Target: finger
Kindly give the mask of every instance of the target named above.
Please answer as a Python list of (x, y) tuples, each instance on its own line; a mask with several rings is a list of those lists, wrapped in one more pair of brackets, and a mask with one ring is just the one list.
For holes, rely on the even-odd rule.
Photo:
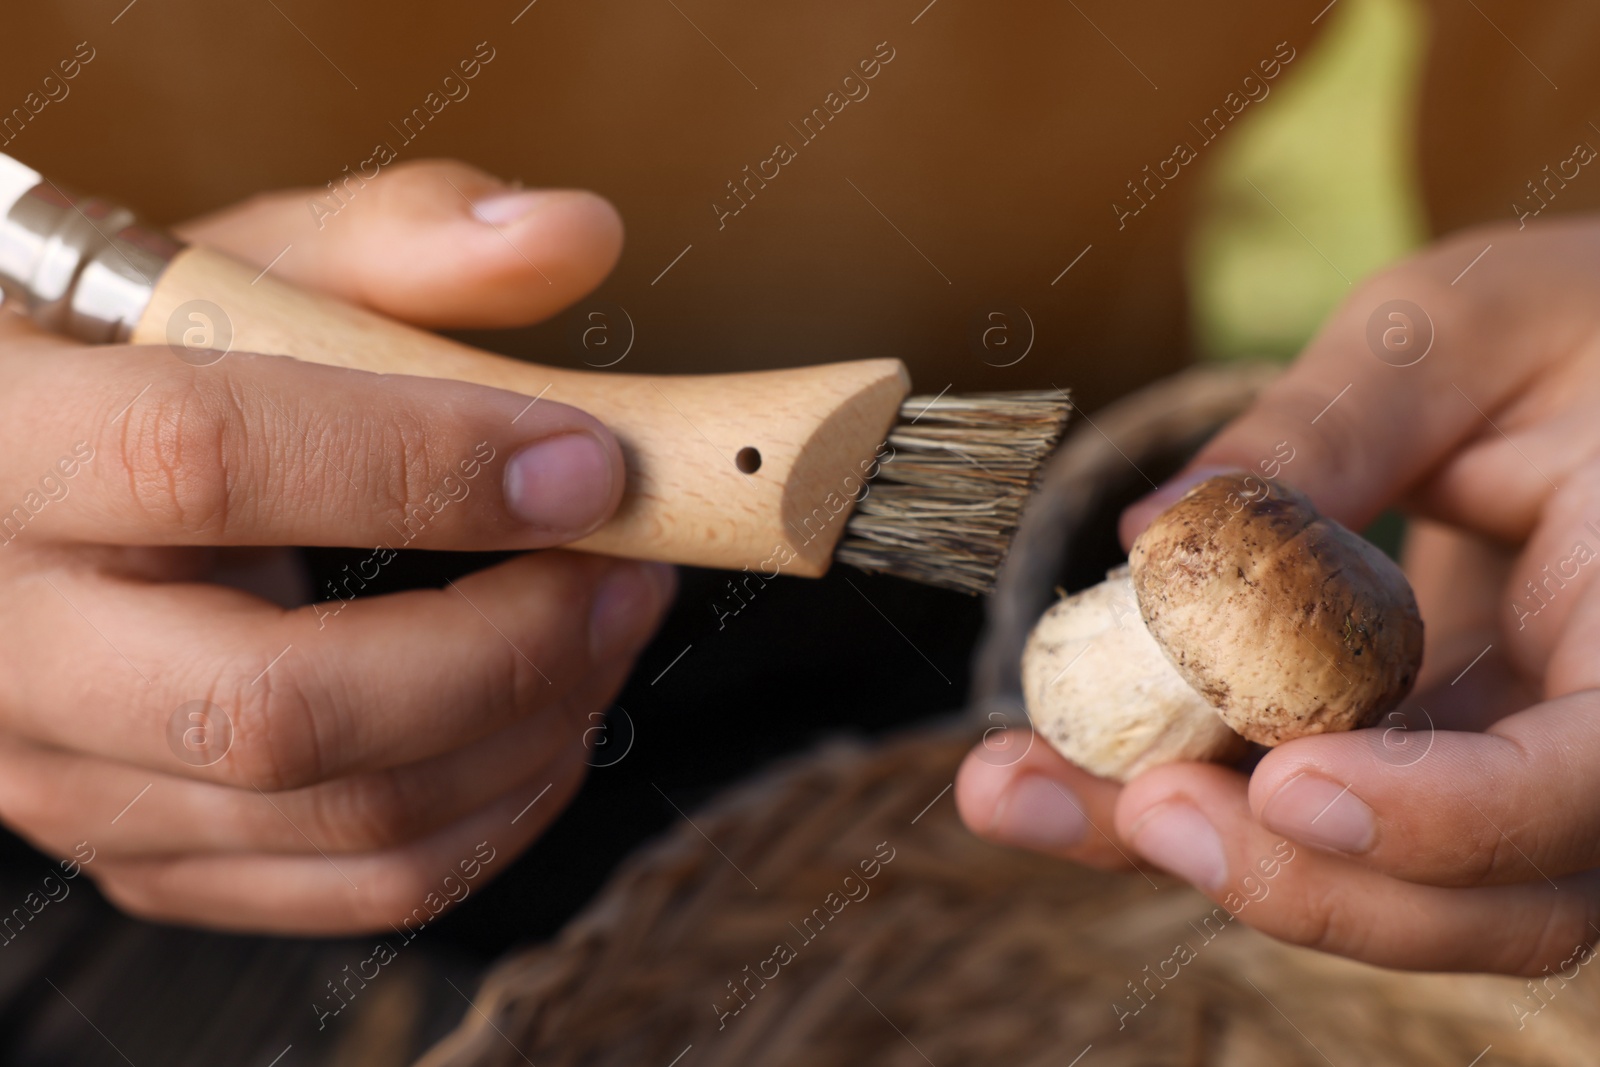
[(963, 821), (976, 835), (997, 843), (1031, 850), (1107, 869), (1124, 869), (1133, 865), (1132, 859), (1114, 835), (1113, 814), (1120, 787), (1114, 782), (1098, 779), (1065, 760), (1029, 729), (1012, 729), (1003, 740), (992, 734), (974, 748), (961, 765), (955, 784), (956, 803)]
[(1507, 548), (1462, 530), (1419, 517), (1407, 521), (1401, 560), (1416, 599), (1421, 617), (1426, 620), (1424, 657), (1415, 690), (1425, 692), (1439, 682), (1448, 681), (1494, 643), (1502, 644), (1499, 628), (1514, 554)]
[(81, 343), (48, 331), (22, 309), (16, 301), (0, 302), (0, 341), (10, 341), (14, 340), (53, 345), (57, 347), (78, 347)]
[(361, 853), (397, 847), (460, 819), (528, 783), (548, 782), (551, 765), (572, 742), (591, 734), (625, 676), (620, 666), (586, 680), (566, 699), (539, 716), (516, 722), (481, 740), (438, 757), (385, 771), (357, 774), (309, 787), (270, 794), (164, 774), (115, 760), (85, 756), (8, 739), (0, 742), (0, 819), (43, 851), (66, 854), (89, 833), (101, 857), (146, 857), (214, 853)]
[(376, 931), (409, 940), (445, 911), (498, 876), (549, 824), (577, 790), (585, 771), (583, 745), (569, 746), (545, 783), (527, 785), (476, 813), (411, 844), (386, 851), (339, 857), (258, 855), (204, 856), (139, 860), (99, 859), (84, 868), (114, 904), (141, 918), (243, 932), (320, 935)]
[(1424, 658), (1412, 697), (1377, 723), (1379, 751), (1389, 763), (1404, 766), (1415, 761), (1417, 750), (1428, 744), (1435, 729), (1482, 732), (1501, 719), (1541, 700), (1540, 689), (1516, 671), (1508, 659), (1501, 627), (1506, 585), (1514, 562), (1514, 551), (1480, 536), (1417, 517), (1407, 523), (1402, 559), (1423, 618), (1427, 620)]
[(1600, 463), (1591, 462), (1565, 476), (1558, 491), (1553, 491), (1535, 529), (1511, 568), (1497, 615), (1510, 657), (1527, 677), (1544, 680), (1544, 696), (1554, 696), (1600, 685), (1600, 658), (1594, 655), (1600, 633), (1593, 618), (1600, 595), (1595, 591), (1600, 570), (1600, 504)]
[(497, 327), (522, 325), (543, 319), (594, 289), (614, 266), (622, 246), (622, 223), (615, 209), (601, 196), (578, 190), (527, 190), (511, 187), (473, 167), (453, 161), (433, 160), (398, 164), (369, 181), (353, 176), (343, 180), (337, 197), (326, 190), (306, 189), (266, 194), (178, 228), (184, 239), (214, 247), (257, 265), (273, 264), (273, 274), (300, 285), (326, 291), (402, 320), (431, 327)]
[(1389, 758), (1370, 730), (1305, 738), (1283, 745), (1263, 759), (1250, 782), (1250, 802), (1264, 827), (1303, 843), (1359, 859), (1362, 866), (1414, 882), (1445, 886), (1471, 886), (1520, 882), (1555, 882), (1563, 875), (1600, 866), (1600, 800), (1593, 787), (1593, 761), (1600, 756), (1600, 691), (1585, 691), (1554, 700), (1506, 718), (1482, 734), (1440, 731), (1420, 738), (1403, 760)]
[(620, 445), (599, 421), (572, 407), (469, 384), (317, 366), (282, 357), (235, 355), (216, 367), (189, 367), (157, 347), (61, 351), (46, 359), (20, 358), (0, 366), (0, 426), (7, 454), (0, 486), (13, 506), (0, 517), (0, 539), (51, 538), (117, 544), (333, 545), (473, 549), (534, 548), (575, 540), (606, 521), (620, 499), (625, 480)]
[[(441, 588), (319, 604), (288, 612), (232, 590), (211, 586), (158, 585), (45, 570), (18, 582), (8, 632), (23, 634), (9, 649), (8, 687), (1, 697), (9, 730), (44, 744), (265, 792), (298, 788), (360, 772), (401, 766), (440, 755), (556, 706), (584, 680), (628, 666), (655, 627), (673, 592), (671, 568), (592, 556), (553, 552), (519, 557)], [(185, 746), (193, 729), (212, 730), (210, 744)]]
[[(1600, 394), (1600, 336), (1596, 336), (1594, 307), (1551, 306), (1541, 292), (1510, 293), (1522, 306), (1506, 318), (1517, 323), (1521, 332), (1503, 339), (1508, 351), (1528, 344), (1536, 359), (1541, 352), (1556, 352), (1558, 359), (1546, 359), (1524, 386), (1501, 398), (1498, 409), (1458, 381), (1456, 399), (1473, 400), (1480, 409), (1480, 433), (1414, 490), (1407, 504), (1457, 526), (1469, 523), (1509, 544), (1527, 538), (1548, 499), (1567, 485), (1574, 472), (1600, 455), (1600, 429), (1586, 405), (1575, 400)], [(1561, 292), (1565, 279), (1591, 278), (1595, 263), (1571, 262), (1571, 274), (1543, 282), (1548, 291)], [(1542, 345), (1523, 336), (1543, 332), (1554, 335), (1554, 342)], [(1598, 235), (1587, 228), (1583, 240), (1593, 243)]]
[[(1595, 906), (1600, 886), (1594, 875), (1487, 888), (1440, 888), (1399, 881), (1345, 859), (1296, 845), (1257, 823), (1250, 812), (1243, 776), (1212, 764), (1172, 764), (1148, 772), (1125, 788), (1117, 812), (1117, 828), (1142, 857), (1192, 883), (1219, 905), (1214, 924), (1220, 930), (1235, 917), (1257, 929), (1288, 942), (1383, 966), (1442, 971), (1476, 970), (1533, 975), (1572, 957), (1600, 936)], [(1195, 931), (1201, 943), (1215, 936), (1209, 916)]]
[[(1526, 384), (1589, 343), (1587, 333), (1569, 324), (1591, 322), (1593, 312), (1581, 287), (1557, 288), (1528, 270), (1529, 260), (1561, 262), (1577, 278), (1600, 272), (1600, 224), (1590, 222), (1565, 231), (1520, 232), (1507, 226), (1473, 230), (1362, 284), (1294, 364), (1253, 406), (1202, 449), (1185, 472), (1124, 514), (1121, 530), (1125, 543), (1209, 469), (1242, 469), (1289, 482), (1309, 495), (1324, 513), (1357, 530), (1426, 476), (1435, 475), (1437, 490), (1422, 497), (1457, 520), (1471, 515), (1478, 530), (1515, 541), (1526, 535), (1551, 487), (1586, 453), (1600, 446), (1600, 427), (1574, 413), (1583, 426), (1540, 429), (1537, 407), (1511, 405)], [(1419, 344), (1425, 330), (1435, 335), (1427, 355), (1384, 347), (1384, 330), (1396, 329)], [(1484, 445), (1470, 456), (1475, 474), (1470, 483), (1456, 463), (1436, 473), (1442, 462), (1478, 440)], [(1463, 276), (1458, 272), (1487, 242), (1496, 250)], [(1500, 430), (1524, 432), (1532, 435), (1526, 446), (1506, 439)]]

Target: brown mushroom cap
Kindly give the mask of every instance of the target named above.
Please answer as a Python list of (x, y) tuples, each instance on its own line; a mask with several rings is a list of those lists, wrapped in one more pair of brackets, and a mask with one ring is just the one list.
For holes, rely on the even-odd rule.
[(1370, 726), (1406, 697), (1416, 678), (1423, 647), (1423, 625), (1409, 584), (1393, 561), (1358, 535), (1319, 514), (1303, 494), (1251, 475), (1230, 473), (1204, 481), (1157, 518), (1135, 542), (1129, 557), (1133, 583), (1145, 624), (1184, 679), (1213, 706), (1233, 731), (1268, 747), (1304, 735)]

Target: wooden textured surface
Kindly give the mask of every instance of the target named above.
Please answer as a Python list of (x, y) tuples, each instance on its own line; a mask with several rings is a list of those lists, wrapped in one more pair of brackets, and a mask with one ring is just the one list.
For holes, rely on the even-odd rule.
[[(630, 478), (624, 502), (611, 522), (575, 546), (589, 551), (684, 564), (815, 576), (825, 571), (848, 516), (848, 501), (894, 421), (910, 383), (903, 363), (885, 359), (730, 375), (656, 376), (562, 370), (499, 357), (290, 286), (206, 248), (189, 248), (170, 264), (132, 338), (135, 343), (180, 343), (189, 328), (211, 329), (234, 350), (289, 355), (305, 360), (372, 371), (471, 381), (579, 407), (608, 424), (622, 442)], [(760, 468), (747, 474), (735, 462), (747, 447), (760, 453)], [(186, 306), (200, 299), (221, 311)], [(805, 521), (819, 512), (830, 521)]]
[[(1027, 1067), (1317, 1067), (1368, 1064), (1444, 1067), (1593, 1064), (1600, 1041), (1600, 987), (1577, 966), (1532, 988), (1523, 978), (1391, 972), (1272, 941), (1191, 889), (1159, 875), (1104, 873), (980, 841), (959, 823), (947, 788), (961, 759), (985, 728), (971, 721), (872, 747), (837, 742), (728, 793), (632, 861), (556, 942), (507, 958), (487, 977), (457, 1030), (416, 1067), (667, 1067), (989, 1067), (1001, 1063)], [(892, 854), (869, 881), (859, 865)], [(792, 946), (793, 958), (777, 964), (782, 945)]]

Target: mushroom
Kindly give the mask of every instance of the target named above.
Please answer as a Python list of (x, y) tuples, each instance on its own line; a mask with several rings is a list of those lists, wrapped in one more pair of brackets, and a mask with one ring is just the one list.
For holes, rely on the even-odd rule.
[(1023, 653), (1022, 672), (1025, 702), (1036, 729), (1069, 760), (1100, 776), (1125, 781), (1154, 765), (1183, 760), (1228, 760), (1244, 753), (1246, 740), (1270, 747), (1300, 736), (1370, 726), (1405, 698), (1416, 679), (1423, 646), (1423, 625), (1406, 577), (1388, 557), (1352, 531), (1320, 515), (1303, 494), (1252, 475), (1226, 474), (1205, 480), (1156, 518), (1133, 545), (1128, 565), (1109, 572), (1106, 582), (1057, 602), (1035, 625)]

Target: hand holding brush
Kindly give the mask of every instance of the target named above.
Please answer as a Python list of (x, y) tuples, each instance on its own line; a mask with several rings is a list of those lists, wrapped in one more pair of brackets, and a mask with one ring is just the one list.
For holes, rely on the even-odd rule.
[[(778, 489), (806, 453), (797, 425), (815, 417), (825, 453), (845, 439), (829, 415), (850, 411), (862, 454), (840, 457), (839, 476), (872, 474), (905, 388), (899, 365), (881, 360), (820, 383), (779, 371), (750, 387), (727, 381), (709, 405), (667, 380), (584, 396), (616, 426), (557, 399), (574, 377), (488, 356), (406, 327), (500, 327), (543, 319), (599, 283), (620, 252), (620, 221), (607, 203), (586, 193), (513, 191), (464, 165), (399, 165), (320, 233), (295, 193), (262, 197), (180, 229), (190, 251), (160, 241), (120, 245), (132, 218), (103, 204), (72, 200), (24, 167), (5, 167), (6, 224), (35, 239), (3, 245), (0, 268), (12, 281), (0, 321), (0, 631), (7, 688), (0, 698), (0, 818), (50, 854), (95, 857), (83, 868), (120, 907), (149, 918), (239, 929), (323, 934), (409, 923), (444, 871), (490, 842), (492, 878), (558, 814), (585, 773), (584, 731), (610, 703), (672, 596), (672, 569), (589, 552), (547, 551), (518, 557), (436, 589), (289, 608), (240, 590), (227, 546), (386, 545), (352, 571), (350, 596), (394, 548), (537, 549), (576, 541), (617, 553), (761, 567), (780, 541), (795, 552), (784, 573), (820, 571), (850, 512), (823, 494), (789, 528)], [(1035, 459), (1018, 465), (993, 441), (953, 439), (973, 410), (946, 396), (889, 441), (898, 457), (933, 448), (902, 484), (875, 483), (854, 521), (879, 522), (916, 507), (915, 484), (951, 461), (1021, 487)], [(204, 320), (157, 310), (145, 345), (129, 344), (140, 316), (110, 320), (70, 295), (153, 296), (149, 281), (174, 304), (208, 298), (235, 326), (228, 354)], [(985, 509), (929, 498), (932, 531), (1011, 514), (988, 496)], [(215, 264), (234, 290), (161, 290), (169, 268)], [(274, 552), (252, 582), (279, 598), (298, 578)], [(644, 408), (670, 418), (659, 457), (627, 414)], [(834, 399), (813, 415), (798, 401), (802, 386)], [(421, 374), (374, 374), (309, 361), (316, 358)], [(681, 492), (640, 498), (675, 470)], [(736, 465), (746, 444), (763, 451), (759, 470)], [(287, 307), (304, 309), (310, 326), (271, 316)], [(587, 542), (623, 531), (638, 541)]]
[(983, 593), (991, 586), (1038, 467), (1060, 436), (1070, 404), (1060, 391), (910, 398), (907, 371), (898, 360), (883, 359), (741, 374), (662, 376), (557, 369), (493, 356), (320, 294), (313, 294), (210, 248), (183, 245), (138, 225), (127, 211), (100, 201), (72, 197), (38, 173), (0, 156), (0, 284), (43, 325), (86, 341), (171, 345), (203, 363), (221, 359), (229, 349), (285, 355), (332, 366), (480, 383), (546, 401), (576, 406), (601, 420), (620, 440), (628, 476), (620, 505), (608, 521), (573, 543), (572, 547), (633, 558), (807, 576), (822, 575), (834, 558), (936, 585)]

